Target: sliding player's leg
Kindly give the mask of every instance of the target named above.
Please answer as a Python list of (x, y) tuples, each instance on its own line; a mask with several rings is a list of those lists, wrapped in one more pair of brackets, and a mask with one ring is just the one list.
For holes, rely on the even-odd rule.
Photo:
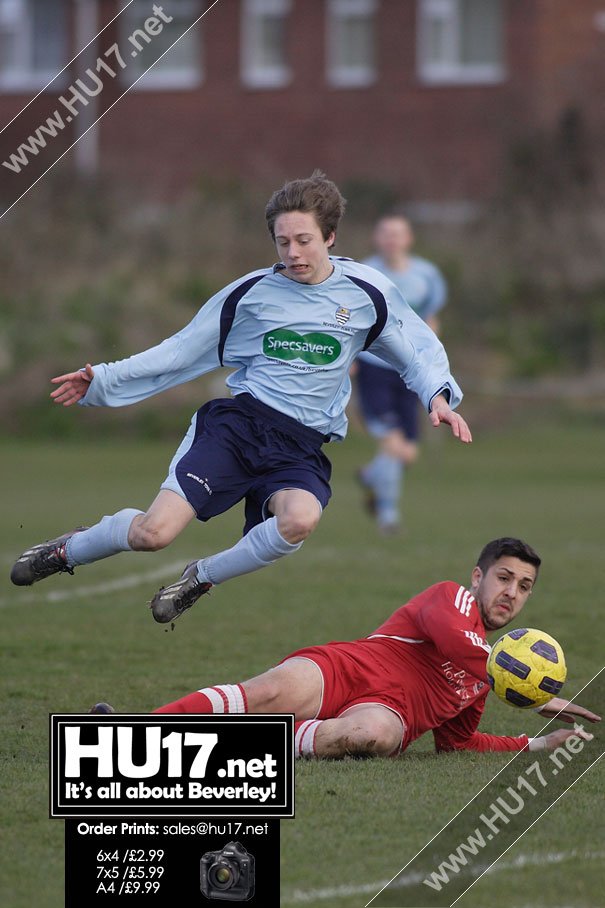
[(349, 755), (370, 757), (395, 755), (401, 749), (404, 732), (404, 725), (400, 716), (392, 710), (379, 704), (359, 704), (351, 707), (338, 718), (320, 720), (312, 719), (297, 723), (295, 739), (295, 756), (315, 756), (336, 759)]
[(192, 713), (197, 714), (220, 713), (265, 713), (294, 712), (298, 720), (316, 716), (322, 703), (323, 679), (319, 667), (309, 659), (292, 658), (258, 676), (236, 685), (216, 685), (204, 688), (157, 709), (154, 713)]
[(35, 546), (23, 553), (12, 568), (11, 580), (18, 585), (30, 585), (53, 574), (61, 572), (73, 573), (75, 567), (97, 561), (125, 551), (154, 551), (164, 548), (172, 542), (195, 516), (193, 509), (183, 498), (170, 491), (162, 490), (146, 513), (134, 508), (126, 508), (113, 515), (104, 517), (91, 528), (79, 528), (47, 542)]

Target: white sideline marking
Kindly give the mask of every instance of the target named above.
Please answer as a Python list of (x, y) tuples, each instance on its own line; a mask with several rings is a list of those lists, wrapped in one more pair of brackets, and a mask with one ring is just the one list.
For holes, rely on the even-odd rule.
[(169, 563), (150, 571), (127, 575), (122, 577), (88, 586), (73, 587), (42, 592), (19, 593), (16, 588), (14, 595), (0, 598), (0, 607), (43, 602), (58, 602), (70, 600), (79, 597), (91, 597), (135, 588), (146, 582), (169, 578), (171, 574), (182, 571), (185, 562), (182, 558), (177, 561)]
[[(306, 904), (315, 901), (327, 901), (338, 898), (375, 893), (377, 889), (384, 889), (390, 881), (375, 881), (377, 882), (354, 885), (343, 885), (335, 887), (310, 890), (294, 890), (282, 899), (282, 905)], [(510, 861), (499, 861), (491, 868), (491, 873), (522, 868), (528, 866), (539, 866), (545, 864), (556, 864), (582, 857), (591, 860), (604, 860), (605, 852), (583, 852), (571, 851), (553, 853), (530, 855), (521, 855)], [(415, 872), (400, 877), (391, 883), (391, 888), (404, 888), (422, 881), (426, 877), (426, 873)], [(564, 908), (564, 906), (550, 906), (550, 908)]]

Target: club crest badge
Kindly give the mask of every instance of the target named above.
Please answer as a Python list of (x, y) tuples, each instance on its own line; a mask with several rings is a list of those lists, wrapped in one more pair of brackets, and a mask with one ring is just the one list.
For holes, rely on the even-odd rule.
[(339, 307), (336, 311), (335, 315), (336, 321), (339, 325), (343, 326), (349, 321), (351, 314), (349, 309), (344, 307)]

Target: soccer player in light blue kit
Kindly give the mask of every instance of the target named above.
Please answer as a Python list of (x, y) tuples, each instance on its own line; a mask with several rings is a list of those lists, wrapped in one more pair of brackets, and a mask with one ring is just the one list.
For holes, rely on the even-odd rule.
[[(382, 532), (388, 534), (398, 531), (400, 522), (400, 500), (405, 467), (413, 464), (418, 457), (418, 398), (414, 390), (407, 387), (400, 380), (399, 371), (371, 352), (360, 353), (357, 370), (357, 384), (360, 404), (365, 424), (371, 435), (378, 440), (378, 450), (373, 460), (359, 471), (359, 479), (368, 493), (367, 503)], [(399, 290), (410, 307), (437, 333), (439, 325), (438, 314), (446, 303), (447, 289), (440, 271), (430, 262), (411, 253), (415, 238), (409, 221), (401, 215), (394, 214), (381, 217), (374, 230), (375, 254), (363, 262), (384, 274)]]
[(195, 415), (158, 495), (146, 512), (128, 507), (88, 528), (81, 528), (29, 549), (16, 562), (10, 575), (16, 585), (29, 585), (48, 576), (125, 551), (156, 551), (169, 545), (195, 517), (204, 522), (245, 500), (244, 537), (231, 548), (187, 565), (180, 579), (156, 593), (150, 605), (156, 622), (172, 622), (213, 586), (268, 565), (297, 550), (316, 526), (330, 497), (330, 463), (321, 449), (323, 442), (345, 438), (347, 425), (345, 410), (350, 394), (349, 368), (363, 348), (370, 348), (399, 370), (403, 379), (420, 397), (434, 426), (447, 422), (454, 436), (467, 444), (472, 438), (465, 420), (454, 411), (462, 393), (451, 375), (445, 351), (435, 336), (404, 302), (394, 284), (374, 270), (350, 260), (329, 256), (345, 203), (336, 186), (317, 170), (309, 179), (291, 181), (273, 194), (264, 213), (281, 262), (241, 277), (211, 298), (183, 330), (155, 347), (121, 361), (96, 365), (57, 377), (52, 398), (63, 406), (127, 406), (224, 365), (237, 368), (227, 381), (234, 397), (207, 402)]

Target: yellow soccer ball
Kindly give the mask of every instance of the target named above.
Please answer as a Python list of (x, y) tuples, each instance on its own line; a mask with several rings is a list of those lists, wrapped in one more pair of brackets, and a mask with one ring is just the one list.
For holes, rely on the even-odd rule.
[(531, 628), (520, 628), (508, 632), (499, 639), (492, 648), (486, 666), (490, 686), (496, 695), (504, 702), (520, 708), (533, 708), (543, 705), (559, 694), (567, 675), (564, 653), (560, 645), (552, 636), (539, 630)]

